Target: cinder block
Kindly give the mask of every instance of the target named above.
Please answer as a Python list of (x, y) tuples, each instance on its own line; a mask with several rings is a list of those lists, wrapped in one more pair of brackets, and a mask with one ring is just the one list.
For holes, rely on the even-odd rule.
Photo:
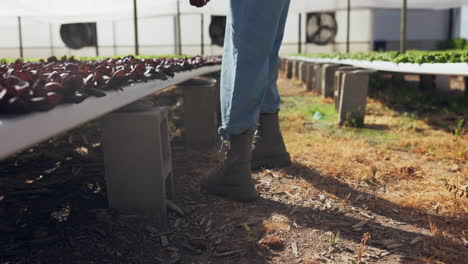
[(306, 83), (307, 69), (308, 62), (301, 61), (299, 64), (299, 78), (298, 78), (301, 83), (304, 84)]
[(192, 79), (179, 85), (184, 91), (184, 137), (186, 146), (192, 148), (208, 148), (213, 146), (218, 140), (217, 128), (218, 120), (218, 109), (219, 101), (216, 90), (216, 79), (201, 78), (203, 79)]
[(341, 93), (344, 81), (343, 81), (345, 73), (356, 70), (358, 69), (350, 66), (343, 66), (338, 69), (335, 73), (334, 90), (333, 97), (335, 106), (335, 110), (338, 111), (339, 109), (339, 105)]
[(404, 87), (406, 85), (405, 74), (402, 73), (392, 72), (392, 77), (391, 81), (392, 85), (393, 88), (397, 88)]
[(420, 89), (422, 90), (431, 91), (435, 89), (435, 76), (433, 75), (420, 75)]
[(102, 122), (105, 175), (109, 205), (112, 208), (138, 211), (154, 218), (161, 223), (165, 223), (167, 219), (166, 199), (174, 195), (170, 141), (168, 126), (167, 109), (159, 107), (143, 112), (116, 112), (106, 115)]
[(357, 71), (345, 72), (344, 74), (339, 107), (338, 116), (340, 125), (347, 125), (359, 127), (364, 125), (364, 121), (366, 108), (368, 90), (369, 84), (370, 74), (374, 73), (374, 71), (364, 70), (355, 70)]
[(464, 77), (464, 96), (467, 97), (468, 97), (468, 77)]
[(294, 65), (292, 60), (288, 59), (286, 63), (286, 68), (285, 70), (286, 74), (286, 78), (291, 79), (292, 79), (293, 75), (293, 67)]
[(315, 65), (312, 63), (308, 63), (306, 67), (306, 80), (305, 84), (306, 88), (307, 91), (311, 91), (313, 90), (316, 77), (315, 69)]
[(449, 76), (441, 75), (437, 75), (435, 78), (435, 84), (436, 90), (444, 92), (451, 91), (450, 78)]
[(299, 80), (299, 72), (300, 70), (299, 65), (301, 61), (299, 60), (294, 60), (293, 63), (293, 78), (297, 80), (298, 78)]
[(281, 73), (284, 73), (285, 72), (286, 60), (285, 58), (280, 58), (279, 63), (279, 69)]
[(337, 64), (324, 64), (322, 67), (322, 80), (321, 94), (323, 98), (326, 98), (333, 97), (334, 82), (335, 78), (335, 73), (337, 69), (341, 67), (341, 65)]
[(221, 73), (220, 72), (216, 72), (209, 75), (203, 76), (206, 78), (210, 78), (215, 79), (216, 83), (215, 84), (215, 91), (216, 99), (215, 97), (216, 105), (216, 127), (222, 126), (221, 125), (221, 112), (220, 95), (221, 75)]
[(313, 84), (312, 91), (319, 93), (321, 93), (322, 89), (322, 78), (323, 74), (322, 73), (324, 64), (318, 63), (314, 65), (315, 79), (315, 80)]

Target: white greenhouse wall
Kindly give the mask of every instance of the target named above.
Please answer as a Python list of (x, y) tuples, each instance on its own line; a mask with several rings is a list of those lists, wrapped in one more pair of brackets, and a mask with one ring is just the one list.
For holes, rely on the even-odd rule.
[[(388, 49), (398, 49), (400, 33), (400, 10), (384, 10), (358, 9), (351, 12), (351, 52), (372, 51), (374, 40), (386, 40)], [(24, 56), (31, 58), (68, 55), (87, 56), (96, 56), (96, 50), (92, 47), (79, 50), (71, 50), (66, 48), (60, 37), (59, 31), (60, 25), (38, 24), (24, 23), (23, 31)], [(416, 48), (427, 49), (434, 48), (438, 41), (447, 39), (448, 35), (449, 15), (449, 10), (437, 11), (410, 10), (408, 16), (408, 43), (410, 48)], [(140, 53), (151, 55), (171, 54), (175, 53), (174, 19), (171, 15), (156, 18), (140, 19), (139, 26)], [(99, 55), (103, 56), (134, 54), (134, 31), (132, 21), (115, 21), (115, 34), (112, 22), (98, 22)], [(307, 12), (302, 13), (302, 51), (308, 53), (345, 51), (346, 45), (346, 10), (338, 10), (336, 14), (338, 29), (335, 43), (325, 46), (305, 44), (306, 34), (306, 22)], [(186, 14), (181, 16), (182, 34), (182, 50), (184, 54), (192, 55), (201, 54), (201, 15)], [(0, 58), (19, 58), (19, 40), (16, 19), (11, 19), (10, 25), (0, 25), (0, 31), (4, 37), (0, 38)], [(291, 13), (288, 17), (281, 54), (287, 54), (298, 53), (299, 28), (299, 14)], [(454, 12), (454, 36), (468, 37), (468, 6)], [(211, 45), (211, 40), (209, 36), (209, 25), (212, 18), (208, 15), (204, 15), (204, 48), (205, 54), (221, 54), (223, 48)], [(52, 27), (52, 35), (49, 34)]]
[[(436, 11), (428, 10), (409, 10), (407, 17), (407, 22), (408, 26), (407, 31), (407, 40), (444, 40), (448, 38), (449, 18), (449, 11), (447, 10)], [(375, 10), (374, 13), (374, 40), (400, 41), (400, 26), (401, 14), (400, 10)]]
[(468, 39), (468, 6), (464, 6), (461, 10), (460, 21), (461, 19), (460, 28), (460, 37)]

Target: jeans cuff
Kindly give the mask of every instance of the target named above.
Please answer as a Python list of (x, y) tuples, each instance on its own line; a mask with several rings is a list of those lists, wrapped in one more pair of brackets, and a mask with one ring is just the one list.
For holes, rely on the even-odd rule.
[(260, 111), (260, 114), (276, 114), (281, 110), (278, 108), (266, 107), (262, 107)]
[(253, 127), (245, 129), (230, 129), (233, 131), (227, 131), (229, 130), (224, 127), (220, 127), (218, 130), (218, 133), (220, 136), (222, 140), (228, 140), (234, 135), (239, 135), (245, 133), (245, 132), (254, 134), (255, 133), (257, 129), (257, 125), (253, 126)]

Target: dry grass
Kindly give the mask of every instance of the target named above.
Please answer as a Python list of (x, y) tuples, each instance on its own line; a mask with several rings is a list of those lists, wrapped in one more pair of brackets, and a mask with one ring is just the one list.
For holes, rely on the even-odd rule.
[(357, 251), (357, 255), (355, 259), (356, 263), (361, 263), (362, 258), (365, 253), (365, 249), (367, 242), (371, 237), (371, 236), (367, 231), (363, 236), (360, 243), (359, 248)]
[(273, 215), (262, 223), (264, 231), (268, 234), (277, 231), (288, 231), (291, 229), (290, 220), (286, 217), (282, 215), (275, 214)]
[(268, 236), (262, 240), (260, 244), (265, 246), (273, 250), (275, 250), (279, 251), (284, 249), (285, 248), (285, 244), (284, 240), (279, 237), (275, 236)]
[[(453, 133), (430, 126), (426, 120), (421, 120), (409, 115), (403, 115), (391, 110), (377, 100), (369, 100), (366, 122), (367, 129), (348, 132), (338, 132), (333, 129), (307, 129), (308, 117), (302, 112), (289, 111), (281, 116), (281, 126), (288, 149), (296, 163), (318, 171), (325, 176), (338, 178), (352, 185), (365, 185), (364, 180), (373, 179), (377, 185), (375, 189), (377, 196), (401, 207), (409, 208), (415, 212), (431, 215), (442, 215), (454, 217), (459, 226), (448, 226), (444, 223), (430, 222), (430, 228), (441, 237), (447, 237), (447, 233), (456, 234), (451, 237), (460, 241), (461, 237), (468, 239), (466, 232), (468, 228), (468, 199), (455, 196), (444, 187), (443, 179), (462, 188), (468, 185), (468, 134), (464, 133), (457, 139)], [(281, 94), (285, 97), (306, 98), (314, 95), (304, 92), (302, 87), (293, 84), (287, 85), (285, 80), (280, 80)], [(322, 102), (325, 106), (332, 102)], [(376, 142), (375, 137), (383, 137)]]

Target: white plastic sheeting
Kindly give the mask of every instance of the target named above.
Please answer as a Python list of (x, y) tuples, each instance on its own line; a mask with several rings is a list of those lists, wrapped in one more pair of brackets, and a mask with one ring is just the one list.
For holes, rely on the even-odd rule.
[[(133, 0), (17, 0), (13, 1), (7, 0), (0, 0), (0, 16), (5, 21), (9, 21), (9, 18), (21, 16), (24, 23), (40, 22), (51, 23), (61, 23), (82, 22), (126, 20), (133, 19)], [(138, 14), (140, 18), (161, 16), (164, 15), (172, 15), (177, 12), (176, 1), (172, 0), (137, 0)]]
[[(7, 24), (13, 23), (13, 19), (7, 19), (22, 16), (24, 23), (35, 23), (39, 22), (52, 23), (83, 22), (110, 20), (129, 20), (133, 18), (133, 0), (13, 0), (0, 0), (0, 23)], [(189, 0), (138, 0), (138, 16), (142, 18), (155, 17), (167, 15), (173, 15), (177, 13), (177, 1), (180, 3), (180, 11), (182, 14), (191, 13), (201, 13), (219, 15), (225, 14), (228, 6), (229, 0), (212, 0), (205, 8), (195, 8), (189, 5)], [(324, 11), (343, 9), (347, 7), (347, 0), (291, 0), (291, 12), (301, 12)], [(458, 7), (468, 4), (468, 0), (408, 0), (408, 8), (413, 9), (444, 9)], [(403, 0), (351, 0), (352, 8), (379, 8), (390, 9), (401, 8)]]
[[(347, 0), (325, 0), (327, 1), (319, 0), (291, 0), (291, 8), (293, 12), (316, 11), (329, 11), (343, 9), (347, 9)], [(407, 0), (408, 8), (411, 9), (446, 9), (459, 7), (468, 4), (468, 0)], [(351, 0), (351, 8), (370, 8), (393, 9), (400, 9), (403, 4), (403, 0)]]

